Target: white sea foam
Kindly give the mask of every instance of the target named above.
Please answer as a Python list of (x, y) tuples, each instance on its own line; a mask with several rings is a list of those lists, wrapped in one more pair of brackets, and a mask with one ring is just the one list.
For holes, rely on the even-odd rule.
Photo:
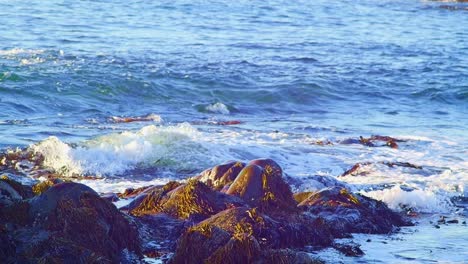
[(0, 56), (8, 56), (25, 55), (36, 55), (44, 53), (44, 50), (40, 49), (26, 49), (18, 48), (14, 48), (12, 49), (4, 50), (0, 50)]
[(211, 147), (209, 142), (203, 140), (203, 134), (189, 124), (185, 123), (175, 126), (147, 126), (135, 132), (128, 131), (120, 133), (105, 135), (85, 142), (73, 148), (53, 136), (31, 147), (34, 152), (41, 153), (45, 158), (44, 164), (66, 175), (80, 174), (107, 175), (121, 174), (136, 167), (145, 167), (154, 166), (170, 168), (176, 170), (180, 170), (197, 168), (202, 169), (225, 160), (222, 150)]
[(171, 178), (159, 178), (146, 181), (134, 181), (130, 179), (113, 179), (91, 180), (83, 180), (77, 181), (90, 187), (94, 190), (99, 193), (120, 193), (124, 192), (127, 188), (137, 188), (154, 185), (163, 185), (173, 179)]
[(22, 59), (21, 58), (20, 64), (23, 65), (33, 65), (43, 63), (46, 61), (44, 58), (36, 57), (32, 57), (34, 58)]
[(214, 113), (223, 114), (228, 115), (226, 114), (230, 114), (230, 112), (227, 106), (222, 103), (218, 102), (217, 103), (211, 104), (205, 107), (206, 111)]
[(364, 195), (384, 202), (391, 208), (397, 210), (401, 210), (403, 206), (412, 208), (419, 212), (426, 213), (446, 212), (450, 209), (450, 204), (446, 196), (441, 195), (437, 194), (437, 190), (414, 190), (408, 191), (404, 190), (398, 185), (388, 189), (366, 192), (360, 192)]
[[(402, 204), (412, 207), (422, 212), (446, 211), (451, 196), (467, 195), (468, 178), (466, 158), (463, 157), (463, 147), (450, 147), (445, 141), (420, 140), (401, 143), (398, 150), (385, 147), (371, 148), (360, 145), (342, 145), (338, 144), (322, 146), (314, 144), (318, 139), (324, 141), (323, 137), (314, 138), (309, 135), (242, 129), (233, 129), (226, 127), (209, 128), (205, 132), (185, 123), (174, 126), (152, 125), (143, 127), (138, 131), (130, 131), (105, 135), (85, 142), (79, 143), (77, 147), (72, 147), (56, 138), (52, 137), (31, 147), (34, 151), (42, 153), (45, 157), (45, 165), (68, 175), (79, 174), (104, 175), (122, 174), (140, 168), (154, 167), (167, 169), (173, 172), (189, 171), (194, 173), (228, 160), (239, 160), (244, 161), (264, 157), (272, 158), (278, 162), (289, 176), (299, 179), (293, 186), (296, 191), (315, 190), (325, 185), (315, 177), (322, 176), (333, 178), (338, 176), (358, 162), (371, 162), (362, 168), (368, 174), (336, 178), (354, 191), (362, 191), (367, 195), (383, 201), (396, 210)], [(385, 165), (384, 162), (408, 162), (422, 166), (422, 169)], [(117, 182), (108, 181), (104, 184), (126, 187), (132, 183), (125, 182), (121, 185)]]

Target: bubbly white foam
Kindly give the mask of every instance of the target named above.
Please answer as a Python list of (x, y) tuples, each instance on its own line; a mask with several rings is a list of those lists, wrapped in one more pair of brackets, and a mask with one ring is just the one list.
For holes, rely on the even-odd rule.
[(134, 189), (147, 186), (156, 185), (163, 185), (173, 179), (171, 178), (159, 178), (146, 181), (135, 181), (128, 179), (113, 179), (91, 180), (79, 180), (78, 182), (86, 185), (90, 187), (94, 190), (99, 193), (120, 193), (124, 192), (127, 188), (134, 188)]
[(227, 106), (222, 103), (219, 102), (206, 106), (206, 111), (214, 113), (225, 114), (225, 115), (230, 114), (230, 112)]
[(128, 131), (121, 133), (105, 135), (86, 142), (77, 147), (73, 148), (61, 141), (55, 137), (51, 137), (31, 147), (33, 151), (42, 154), (45, 158), (44, 164), (68, 176), (76, 174), (109, 175), (121, 174), (137, 167), (143, 168), (152, 166), (169, 168), (177, 170), (181, 170), (197, 168), (202, 169), (225, 160), (222, 149), (212, 147), (209, 142), (203, 141), (203, 134), (189, 124), (185, 123), (175, 126), (147, 126), (135, 132)]
[[(367, 195), (385, 202), (395, 210), (402, 204), (412, 207), (422, 212), (443, 211), (447, 206), (446, 202), (453, 196), (468, 195), (468, 168), (463, 145), (451, 145), (449, 141), (425, 139), (412, 140), (400, 143), (398, 149), (383, 147), (371, 148), (357, 144), (351, 145), (316, 145), (317, 141), (332, 141), (337, 143), (338, 139), (319, 137), (315, 138), (310, 135), (237, 128), (222, 127), (198, 129), (186, 123), (174, 126), (153, 125), (144, 127), (137, 131), (128, 131), (101, 136), (72, 147), (56, 138), (52, 137), (31, 147), (35, 151), (44, 154), (46, 165), (67, 175), (85, 174), (110, 176), (130, 172), (136, 168), (163, 168), (176, 173), (183, 171), (196, 173), (214, 165), (230, 160), (248, 161), (253, 159), (265, 157), (271, 158), (278, 162), (289, 176), (299, 179), (293, 186), (296, 191), (314, 190), (322, 187), (323, 183), (317, 180), (316, 176), (336, 177), (354, 191), (362, 191)], [(370, 162), (361, 169), (367, 174), (342, 177), (337, 177), (358, 162)], [(407, 162), (421, 166), (422, 169), (386, 165), (385, 162)]]
[(31, 55), (36, 55), (44, 53), (44, 50), (38, 49), (26, 49), (18, 48), (14, 48), (12, 49), (4, 50), (0, 50), (0, 56), (7, 56), (24, 55), (22, 54)]
[(449, 211), (450, 204), (446, 197), (442, 195), (437, 194), (437, 191), (433, 190), (420, 190), (418, 189), (410, 191), (404, 190), (398, 185), (388, 189), (366, 192), (360, 192), (364, 195), (384, 202), (391, 208), (396, 210), (400, 210), (404, 207), (409, 207), (419, 212), (426, 213), (446, 212)]

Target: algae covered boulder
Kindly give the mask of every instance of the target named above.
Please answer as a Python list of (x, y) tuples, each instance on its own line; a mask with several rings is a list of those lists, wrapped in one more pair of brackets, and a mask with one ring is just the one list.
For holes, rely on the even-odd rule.
[(188, 229), (179, 239), (176, 251), (170, 263), (202, 263), (212, 255), (214, 251), (224, 246), (229, 241), (231, 237), (229, 233), (219, 228), (207, 225), (202, 225)]
[(201, 220), (212, 215), (231, 207), (239, 206), (245, 203), (236, 197), (227, 195), (213, 190), (203, 183), (195, 179), (191, 179), (185, 184), (175, 187), (174, 183), (170, 186), (166, 185), (161, 189), (155, 190), (149, 193), (140, 201), (138, 205), (134, 205), (130, 212), (133, 215), (137, 216), (160, 213), (165, 213), (176, 218), (183, 219), (196, 219)]
[(85, 185), (71, 182), (55, 184), (40, 195), (30, 199), (18, 201), (7, 207), (0, 208), (1, 215), (0, 217), (6, 228), (5, 233), (1, 235), (2, 241), (10, 241), (6, 250), (14, 244), (15, 252), (9, 258), (24, 263), (88, 263), (92, 262), (107, 263), (119, 262), (132, 257), (137, 259), (140, 254), (140, 243), (135, 229), (121, 212), (116, 209), (114, 205), (100, 198), (98, 194)]
[(228, 194), (240, 197), (253, 207), (258, 207), (262, 210), (291, 210), (296, 207), (296, 203), (289, 185), (284, 181), (281, 168), (277, 163), (270, 159), (258, 159), (250, 162), (239, 174), (226, 192)]
[(389, 209), (383, 202), (372, 199), (359, 194), (352, 194), (347, 189), (340, 187), (324, 188), (320, 191), (312, 193), (309, 197), (302, 201), (298, 206), (306, 211), (322, 217), (334, 230), (337, 236), (344, 234), (353, 232), (362, 233), (389, 233), (396, 227), (406, 225), (412, 225), (399, 214)]
[[(306, 245), (308, 240), (307, 237), (308, 234), (306, 226), (295, 223), (298, 232), (292, 232), (286, 228), (276, 219), (271, 219), (265, 215), (256, 213), (251, 209), (246, 211), (246, 207), (241, 207), (226, 210), (194, 226), (182, 235), (178, 242), (177, 249), (170, 263), (272, 263), (320, 263), (310, 258), (307, 254), (287, 249)], [(330, 239), (327, 243), (331, 243)]]
[(236, 233), (232, 235), (218, 227), (207, 224), (202, 224), (193, 227), (183, 234), (179, 241), (177, 249), (170, 263), (211, 263), (215, 264), (228, 263), (252, 263), (261, 253), (261, 249), (257, 240), (250, 234), (248, 229), (239, 229)]
[(257, 208), (241, 207), (236, 207), (225, 210), (201, 222), (199, 225), (215, 226), (224, 230), (233, 235), (243, 230), (250, 235), (256, 238), (262, 247), (273, 248), (302, 247), (307, 245), (324, 246), (331, 244), (333, 237), (328, 226), (319, 218), (300, 213), (290, 213), (269, 215), (261, 212)]
[(227, 185), (232, 183), (238, 175), (241, 170), (245, 167), (245, 163), (237, 161), (231, 161), (214, 167), (206, 170), (201, 173), (196, 179), (204, 183), (211, 188), (215, 190), (221, 190)]

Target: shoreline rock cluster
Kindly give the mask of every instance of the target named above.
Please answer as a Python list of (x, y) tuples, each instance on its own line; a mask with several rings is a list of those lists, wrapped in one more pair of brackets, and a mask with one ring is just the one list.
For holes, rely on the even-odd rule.
[[(128, 189), (123, 193), (100, 196), (90, 188), (82, 184), (57, 180), (48, 180), (35, 186), (23, 185), (6, 177), (0, 178), (0, 258), (9, 263), (20, 261), (26, 263), (87, 263), (91, 262), (108, 263), (137, 263), (142, 261), (143, 256), (161, 258), (169, 263), (321, 263), (318, 259), (311, 258), (307, 251), (318, 248), (333, 247), (347, 255), (358, 256), (363, 254), (358, 245), (345, 245), (333, 243), (335, 238), (351, 237), (351, 233), (376, 233), (383, 234), (395, 231), (398, 227), (413, 224), (401, 215), (391, 210), (382, 202), (352, 192), (341, 186), (330, 187), (315, 192), (293, 193), (284, 178), (281, 167), (272, 159), (258, 159), (247, 163), (231, 162), (213, 167), (184, 182), (170, 182), (162, 186), (152, 186), (136, 189)], [(111, 201), (132, 198), (132, 202), (118, 210)]]

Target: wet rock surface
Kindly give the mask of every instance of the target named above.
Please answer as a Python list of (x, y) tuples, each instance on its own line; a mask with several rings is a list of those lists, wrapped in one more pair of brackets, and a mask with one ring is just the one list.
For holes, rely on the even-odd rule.
[(372, 199), (359, 194), (350, 193), (347, 189), (340, 187), (330, 187), (314, 193), (300, 203), (298, 206), (311, 213), (324, 218), (327, 223), (329, 223), (336, 236), (351, 233), (388, 233), (394, 231), (394, 228), (398, 226), (411, 225), (411, 222), (407, 221), (399, 214), (390, 210), (383, 202)]
[[(160, 259), (170, 263), (322, 263), (306, 252), (313, 248), (333, 247), (346, 255), (358, 256), (364, 253), (354, 244), (341, 245), (333, 242), (335, 238), (348, 237), (354, 232), (371, 233), (390, 233), (399, 226), (412, 224), (400, 215), (392, 211), (383, 203), (348, 191), (345, 185), (322, 183), (326, 188), (294, 194), (286, 181), (280, 166), (271, 159), (258, 159), (248, 163), (230, 162), (213, 167), (184, 182), (170, 182), (164, 185), (129, 189), (119, 194), (102, 194), (102, 198), (86, 185), (50, 179), (29, 187), (5, 178), (0, 180), (0, 217), (3, 223), (0, 227), (0, 257), (7, 260), (20, 259), (26, 263), (62, 261), (73, 263), (90, 263), (140, 262), (143, 256)], [(121, 199), (133, 199), (130, 203), (119, 210), (110, 202)]]
[(18, 200), (8, 206), (0, 206), (0, 216), (2, 224), (2, 231), (0, 237), (2, 241), (1, 252), (6, 257), (2, 259), (12, 263), (53, 263), (57, 262), (76, 263), (84, 263), (97, 262), (108, 263), (125, 261), (130, 254), (137, 259), (140, 254), (140, 244), (136, 230), (122, 213), (117, 210), (114, 205), (100, 198), (98, 194), (84, 184), (70, 183), (57, 183), (41, 194), (32, 198)]

